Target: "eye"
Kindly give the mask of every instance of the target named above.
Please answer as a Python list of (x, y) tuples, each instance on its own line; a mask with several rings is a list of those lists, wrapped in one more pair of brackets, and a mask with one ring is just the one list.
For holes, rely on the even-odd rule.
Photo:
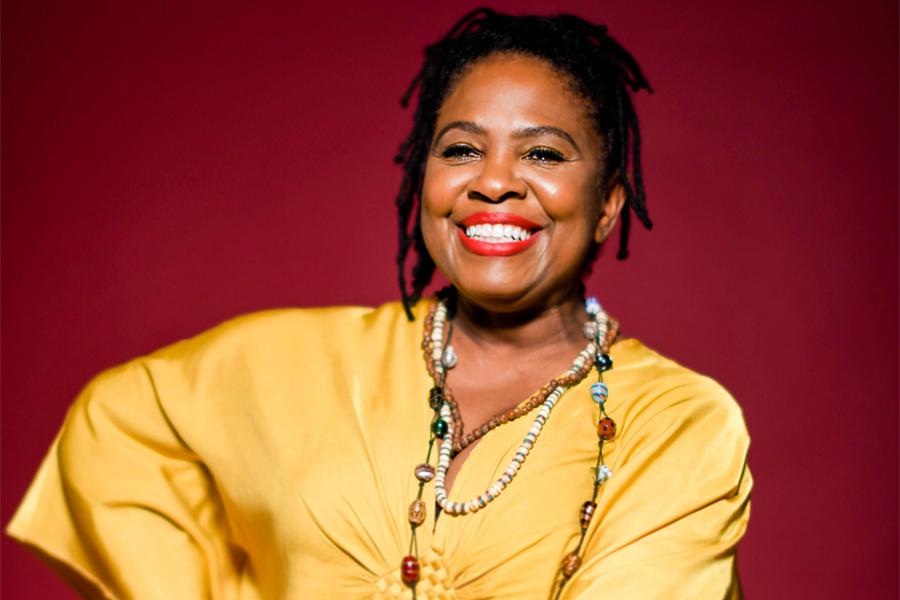
[(441, 157), (453, 161), (462, 162), (478, 158), (480, 156), (480, 152), (469, 144), (458, 143), (448, 147), (441, 152)]
[(546, 147), (536, 147), (529, 150), (524, 157), (528, 160), (534, 161), (542, 164), (546, 164), (562, 162), (566, 160), (564, 155), (560, 152), (552, 148)]

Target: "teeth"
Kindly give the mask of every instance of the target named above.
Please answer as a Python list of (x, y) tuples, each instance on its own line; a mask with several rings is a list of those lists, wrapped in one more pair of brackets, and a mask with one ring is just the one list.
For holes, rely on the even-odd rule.
[(465, 229), (465, 235), (470, 238), (491, 243), (506, 243), (525, 240), (531, 237), (532, 233), (515, 225), (503, 224), (479, 224), (470, 226)]

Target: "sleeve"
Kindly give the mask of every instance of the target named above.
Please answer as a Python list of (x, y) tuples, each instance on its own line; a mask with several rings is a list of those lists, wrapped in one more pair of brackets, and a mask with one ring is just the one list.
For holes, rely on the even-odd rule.
[(634, 428), (622, 430), (621, 446), (611, 466), (613, 474), (602, 491), (583, 555), (584, 563), (564, 589), (564, 599), (659, 599), (682, 598), (715, 599), (743, 597), (736, 568), (736, 547), (748, 524), (752, 479), (746, 463), (749, 439), (739, 406), (718, 384), (705, 378), (698, 383), (682, 386), (664, 397), (665, 408), (648, 417), (636, 416)]
[(230, 598), (236, 596), (241, 560), (239, 551), (230, 543), (224, 510), (207, 469), (181, 440), (162, 409), (149, 371), (142, 362), (136, 361), (100, 375), (80, 394), (7, 530), (10, 535), (33, 549), (87, 598)]

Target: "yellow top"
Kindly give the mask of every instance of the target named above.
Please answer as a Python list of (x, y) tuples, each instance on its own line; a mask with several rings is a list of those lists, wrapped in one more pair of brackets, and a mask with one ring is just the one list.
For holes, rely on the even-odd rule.
[[(163, 599), (410, 598), (398, 570), (411, 538), (406, 509), (418, 490), (412, 469), (425, 458), (431, 410), (426, 400), (430, 384), (419, 346), (427, 302), (419, 303), (416, 322), (408, 323), (400, 306), (269, 311), (246, 316), (101, 374), (80, 394), (7, 531), (35, 549), (88, 597)], [(740, 597), (734, 551), (748, 524), (751, 478), (745, 463), (749, 440), (738, 404), (718, 384), (660, 356), (632, 338), (613, 346), (614, 367), (605, 377), (610, 389), (607, 411), (618, 424), (618, 436), (604, 448), (613, 476), (603, 487), (583, 552), (585, 562), (564, 589), (563, 598), (709, 598)], [(473, 515), (434, 517), (434, 483), (425, 486), (428, 521), (417, 531), (422, 571), (417, 598), (547, 598), (563, 557), (577, 543), (580, 505), (591, 496), (598, 409), (589, 396), (590, 377), (563, 395), (515, 481), (487, 508)], [(507, 466), (533, 421), (529, 415), (489, 432), (466, 460), (450, 492), (451, 500), (469, 499), (483, 492)]]

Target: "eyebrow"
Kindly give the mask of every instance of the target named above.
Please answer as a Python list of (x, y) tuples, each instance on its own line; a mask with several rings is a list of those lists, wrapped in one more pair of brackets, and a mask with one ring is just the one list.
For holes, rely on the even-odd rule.
[(560, 128), (552, 126), (534, 126), (521, 129), (514, 132), (512, 137), (516, 139), (521, 139), (531, 137), (536, 137), (544, 135), (553, 135), (562, 138), (574, 147), (580, 153), (580, 148), (572, 137), (564, 130)]
[(486, 130), (479, 125), (470, 121), (458, 120), (449, 123), (440, 130), (434, 139), (435, 143), (443, 137), (449, 130), (456, 129), (462, 130), (462, 131), (476, 135), (482, 135), (486, 134)]
[[(520, 139), (545, 135), (552, 135), (563, 139), (574, 147), (580, 153), (580, 148), (571, 135), (564, 130), (553, 126), (542, 125), (523, 128), (515, 131), (511, 136), (515, 139)], [(476, 135), (485, 135), (487, 132), (483, 127), (471, 121), (458, 120), (447, 124), (440, 130), (435, 138), (435, 144), (446, 133), (450, 130), (457, 129)]]

